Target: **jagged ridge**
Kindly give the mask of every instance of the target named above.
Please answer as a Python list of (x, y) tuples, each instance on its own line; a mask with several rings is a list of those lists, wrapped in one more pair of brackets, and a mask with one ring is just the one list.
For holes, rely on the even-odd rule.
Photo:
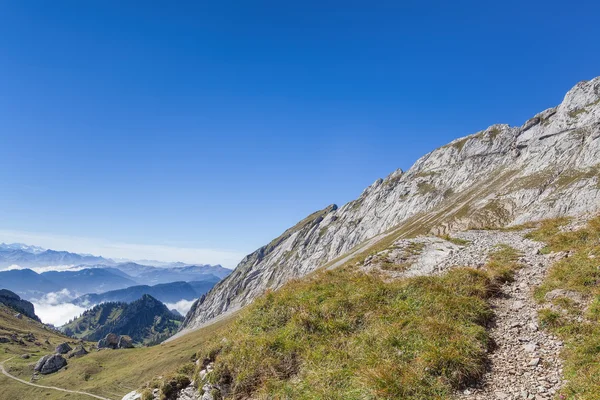
[(407, 234), (406, 226), (412, 226), (412, 231), (442, 233), (469, 227), (501, 226), (563, 215), (575, 215), (597, 210), (600, 197), (600, 78), (581, 82), (568, 92), (560, 105), (539, 113), (520, 127), (495, 125), (472, 135), (457, 139), (419, 159), (406, 173), (398, 169), (384, 179), (377, 180), (363, 192), (359, 198), (338, 209), (333, 205), (310, 216), (269, 244), (244, 258), (233, 273), (195, 303), (182, 326), (182, 333), (199, 327), (217, 316), (234, 311), (247, 304), (268, 289), (276, 289), (289, 280), (304, 275), (324, 265), (335, 266), (334, 260), (368, 240), (372, 243), (388, 234)]

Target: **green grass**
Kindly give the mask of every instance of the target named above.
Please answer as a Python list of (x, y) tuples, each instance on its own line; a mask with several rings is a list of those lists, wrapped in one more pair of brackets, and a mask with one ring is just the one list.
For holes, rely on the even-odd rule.
[(452, 237), (448, 234), (443, 235), (439, 236), (440, 238), (450, 242), (457, 245), (461, 246), (465, 246), (471, 243), (470, 241), (458, 238)]
[(571, 118), (575, 118), (579, 116), (580, 114), (589, 112), (588, 111), (585, 107), (577, 109), (576, 109), (569, 112), (568, 114)]
[[(235, 314), (203, 329), (188, 334), (183, 337), (161, 345), (134, 349), (93, 351), (84, 357), (68, 359), (68, 368), (53, 374), (40, 377), (38, 384), (88, 392), (118, 400), (127, 393), (143, 386), (170, 371), (175, 371), (181, 366), (191, 361), (195, 356), (196, 349), (212, 337), (218, 334), (236, 318)], [(5, 364), (11, 373), (25, 380), (29, 380), (35, 363), (41, 356), (53, 352), (53, 346), (66, 339), (60, 335), (50, 339), (52, 345), (32, 355), (30, 360), (14, 359)], [(2, 381), (1, 394), (10, 389), (9, 393), (28, 393), (29, 389), (24, 385), (8, 379)], [(64, 399), (66, 394), (42, 389), (38, 391), (45, 396), (17, 397), (13, 398)], [(4, 357), (0, 352), (0, 360), (8, 359), (13, 354), (22, 354), (26, 350), (19, 352), (12, 352)], [(70, 395), (69, 399), (80, 399), (74, 395)]]
[(433, 185), (429, 183), (425, 182), (419, 182), (417, 185), (418, 189), (418, 193), (422, 195), (436, 192), (436, 187)]
[(489, 137), (490, 140), (494, 140), (501, 132), (499, 128), (495, 127), (491, 129), (490, 130), (488, 133)]
[(425, 247), (425, 243), (415, 242), (411, 242), (407, 245), (402, 247), (393, 246), (389, 249), (398, 249), (403, 250), (399, 256), (401, 262), (392, 262), (386, 254), (377, 255), (377, 259), (375, 261), (379, 266), (383, 270), (398, 272), (402, 272), (408, 270), (412, 264), (411, 259), (421, 254)]
[(456, 148), (459, 151), (457, 152), (461, 152), (468, 140), (472, 138), (470, 137), (466, 137), (452, 144), (452, 146)]
[[(10, 337), (14, 335), (23, 340), (22, 344), (16, 342), (0, 343), (0, 362), (13, 358), (5, 367), (11, 373), (19, 372), (22, 367), (27, 367), (43, 355), (52, 353), (57, 345), (64, 342), (71, 342), (71, 347), (75, 347), (75, 341), (41, 324), (26, 317), (19, 319), (13, 316), (16, 312), (0, 304), (0, 337)], [(65, 398), (65, 393), (30, 387), (8, 378), (0, 373), (0, 399), (43, 399), (52, 400)], [(73, 400), (90, 399), (87, 397), (70, 394), (68, 398)], [(24, 339), (30, 332), (37, 338), (33, 343)], [(29, 354), (31, 358), (26, 360), (19, 357), (24, 354)], [(24, 378), (29, 378), (30, 374)]]
[(224, 332), (203, 344), (197, 353), (198, 359), (214, 363), (215, 369), (209, 376), (210, 382), (231, 385), (230, 398), (283, 399), (447, 399), (455, 389), (481, 377), (484, 371), (489, 338), (484, 326), (493, 315), (487, 300), (498, 291), (498, 284), (509, 279), (518, 266), (518, 253), (504, 245), (492, 254), (485, 269), (457, 268), (442, 276), (407, 278), (390, 282), (348, 266), (329, 271), (320, 271), (300, 280), (290, 282), (276, 292), (270, 292), (242, 311), (237, 321)]
[(560, 232), (560, 227), (567, 223), (568, 219), (559, 219), (544, 221), (539, 228), (531, 233), (530, 237), (547, 243), (547, 252), (570, 251), (570, 256), (562, 259), (553, 265), (543, 283), (536, 289), (535, 296), (538, 301), (549, 306), (544, 299), (546, 294), (555, 289), (562, 289), (579, 293), (586, 304), (578, 304), (567, 298), (557, 298), (552, 302), (554, 308), (544, 308), (539, 313), (540, 325), (558, 335), (565, 343), (565, 348), (562, 354), (564, 361), (564, 375), (567, 381), (562, 393), (563, 398), (583, 400), (597, 399), (600, 392), (600, 237), (600, 217), (595, 217), (583, 228), (573, 231)]

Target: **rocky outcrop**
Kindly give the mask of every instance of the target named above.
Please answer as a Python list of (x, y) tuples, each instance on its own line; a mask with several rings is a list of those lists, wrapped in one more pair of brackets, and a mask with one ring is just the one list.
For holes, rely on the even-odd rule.
[(55, 372), (67, 365), (67, 360), (61, 355), (57, 354), (53, 354), (44, 356), (37, 362), (33, 370), (42, 374), (50, 374)]
[(339, 208), (333, 205), (308, 217), (265, 246), (244, 258), (233, 273), (196, 302), (186, 317), (179, 335), (199, 327), (208, 321), (241, 308), (268, 289), (276, 289), (291, 279), (303, 276), (321, 266), (336, 266), (350, 259), (348, 254), (354, 254), (384, 238), (413, 236), (419, 233), (441, 234), (463, 229), (502, 226), (564, 215), (575, 215), (597, 210), (600, 206), (600, 77), (590, 81), (579, 83), (568, 92), (560, 106), (539, 113), (520, 127), (494, 125), (475, 134), (458, 139), (422, 157), (406, 172), (399, 170), (367, 187), (359, 198)]
[(21, 313), (28, 317), (38, 322), (41, 322), (39, 318), (35, 313), (33, 304), (31, 302), (21, 299), (18, 295), (11, 291), (4, 289), (0, 289), (0, 304), (3, 304), (9, 307), (18, 312), (15, 317), (20, 319), (22, 318)]
[(55, 353), (60, 354), (66, 354), (72, 350), (71, 346), (67, 343), (66, 342), (58, 345), (55, 349)]

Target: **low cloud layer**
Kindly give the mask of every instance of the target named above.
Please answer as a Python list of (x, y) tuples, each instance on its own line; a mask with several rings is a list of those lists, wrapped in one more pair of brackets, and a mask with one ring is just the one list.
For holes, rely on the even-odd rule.
[(169, 310), (175, 309), (184, 316), (185, 316), (190, 309), (194, 302), (194, 300), (181, 300), (175, 303), (165, 303)]
[(67, 288), (60, 291), (48, 293), (41, 298), (32, 300), (35, 310), (36, 315), (45, 323), (51, 324), (55, 326), (59, 326), (63, 325), (72, 319), (78, 316), (87, 309), (70, 303), (68, 302), (75, 297)]
[(78, 271), (90, 267), (85, 266), (63, 265), (50, 266), (38, 267), (24, 267), (17, 265), (12, 265), (4, 269), (0, 268), (0, 271), (20, 270), (25, 269), (30, 269), (34, 271), (39, 274), (46, 272), (53, 271)]

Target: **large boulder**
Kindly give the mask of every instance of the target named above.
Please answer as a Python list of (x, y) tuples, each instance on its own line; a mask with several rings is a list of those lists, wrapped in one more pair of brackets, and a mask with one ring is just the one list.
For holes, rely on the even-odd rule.
[(109, 349), (119, 349), (132, 348), (134, 347), (132, 338), (126, 335), (117, 335), (113, 333), (109, 333), (106, 337), (100, 340), (97, 345), (98, 349), (108, 348)]
[(56, 354), (48, 355), (41, 358), (36, 364), (33, 371), (43, 374), (50, 374), (55, 372), (59, 370), (63, 367), (67, 365), (67, 361), (62, 355)]
[(60, 344), (55, 348), (55, 352), (58, 354), (66, 354), (72, 350), (72, 349), (69, 344), (65, 342)]
[(102, 348), (117, 349), (119, 344), (119, 339), (120, 339), (119, 335), (117, 335), (113, 333), (108, 333), (105, 338), (101, 339), (98, 343), (97, 347), (100, 349)]
[(132, 338), (126, 335), (121, 335), (118, 342), (118, 348), (122, 349), (127, 348), (133, 348), (133, 342)]
[(76, 357), (80, 357), (85, 355), (89, 353), (88, 352), (84, 347), (83, 345), (78, 345), (74, 350), (69, 353), (68, 358)]

